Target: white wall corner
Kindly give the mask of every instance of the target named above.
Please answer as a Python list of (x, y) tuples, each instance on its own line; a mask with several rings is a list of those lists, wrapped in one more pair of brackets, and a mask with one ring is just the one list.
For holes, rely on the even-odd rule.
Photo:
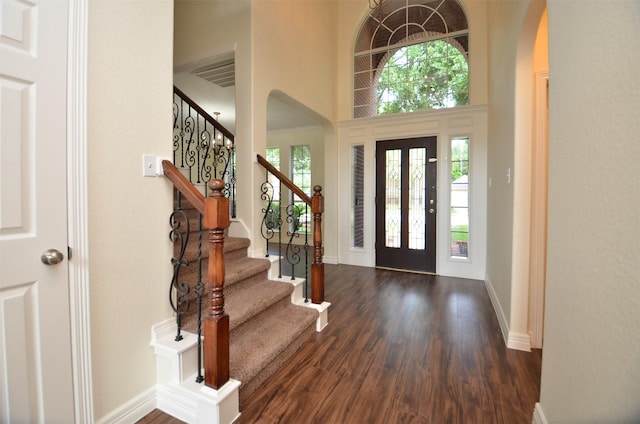
[(521, 333), (517, 333), (510, 331), (508, 335), (507, 347), (511, 349), (529, 352), (531, 351), (531, 339), (529, 334)]
[(231, 237), (246, 238), (250, 239), (249, 232), (248, 228), (242, 220), (238, 218), (232, 218), (230, 224), (228, 231), (228, 235)]
[(548, 424), (548, 422), (544, 414), (541, 404), (538, 401), (535, 405), (532, 422), (532, 424)]
[(334, 265), (339, 263), (338, 260), (338, 256), (323, 256), (323, 262), (327, 264), (334, 264)]
[(489, 296), (498, 320), (505, 343), (508, 347), (509, 325), (500, 303), (494, 289), (492, 284), (488, 277), (485, 277), (485, 287), (487, 291)]

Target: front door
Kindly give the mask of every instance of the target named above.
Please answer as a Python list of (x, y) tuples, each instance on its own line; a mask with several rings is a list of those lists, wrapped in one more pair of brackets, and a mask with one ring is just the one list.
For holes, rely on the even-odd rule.
[(67, 101), (67, 25), (68, 3), (63, 0), (0, 0), (0, 308), (0, 423), (73, 423), (74, 417), (69, 300), (69, 277), (67, 259), (66, 135)]
[(436, 269), (436, 219), (437, 137), (425, 137), (419, 138), (376, 142), (376, 266), (381, 267), (435, 273)]

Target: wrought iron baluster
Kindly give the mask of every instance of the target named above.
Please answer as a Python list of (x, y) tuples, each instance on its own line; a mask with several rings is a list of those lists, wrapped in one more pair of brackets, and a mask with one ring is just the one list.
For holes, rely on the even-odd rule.
[(235, 148), (233, 136), (213, 118), (178, 89), (174, 86), (174, 165), (182, 170), (190, 182), (198, 185), (203, 195), (208, 196), (208, 182), (214, 179), (222, 179), (225, 183), (224, 195), (230, 198), (230, 213), (232, 217), (236, 217), (236, 189)]
[(197, 372), (196, 382), (200, 383), (204, 381), (204, 377), (202, 373), (202, 304), (205, 288), (202, 277), (203, 274), (202, 269), (202, 262), (203, 258), (202, 249), (203, 219), (202, 214), (199, 214), (198, 230), (198, 246), (197, 259), (198, 263), (197, 274), (197, 282), (195, 288), (197, 299), (197, 343), (198, 347), (197, 364), (198, 371)]
[(282, 183), (279, 179), (279, 188), (280, 198), (278, 204), (278, 263), (279, 273), (278, 278), (282, 278), (283, 263), (282, 246), (282, 225), (283, 221), (282, 220), (282, 204), (281, 199), (282, 187)]
[(295, 280), (295, 266), (300, 263), (301, 259), (300, 253), (301, 247), (293, 243), (294, 238), (299, 238), (300, 235), (299, 230), (299, 211), (293, 200), (292, 203), (288, 205), (286, 210), (287, 216), (286, 220), (289, 225), (289, 230), (286, 232), (289, 237), (286, 249), (286, 257), (287, 261), (291, 266), (291, 280)]
[(266, 181), (261, 184), (261, 200), (266, 201), (267, 205), (262, 210), (263, 216), (261, 226), (261, 236), (265, 239), (266, 257), (269, 257), (269, 242), (274, 236), (274, 221), (273, 198), (273, 187), (268, 180), (268, 173), (267, 171)]
[[(190, 306), (190, 301), (189, 297), (190, 287), (187, 282), (180, 282), (180, 270), (188, 266), (189, 262), (184, 257), (189, 237), (189, 221), (187, 215), (181, 207), (181, 195), (177, 191), (177, 204), (176, 208), (172, 213), (169, 220), (171, 230), (169, 236), (171, 242), (178, 245), (179, 249), (179, 253), (177, 257), (172, 257), (171, 262), (174, 269), (169, 292), (170, 305), (176, 314), (177, 332), (175, 340), (179, 341), (183, 339), (181, 332), (183, 315), (187, 312)], [(184, 224), (185, 232), (180, 231)]]
[(305, 220), (304, 225), (305, 229), (304, 238), (305, 238), (304, 245), (305, 276), (305, 280), (303, 289), (304, 293), (305, 303), (309, 303), (308, 292), (308, 285), (310, 284), (309, 271), (309, 236), (311, 225), (309, 218), (309, 207), (305, 202)]

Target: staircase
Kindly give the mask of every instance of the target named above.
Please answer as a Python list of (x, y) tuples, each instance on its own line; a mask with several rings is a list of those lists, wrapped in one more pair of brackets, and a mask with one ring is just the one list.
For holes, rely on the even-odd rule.
[[(197, 374), (197, 306), (194, 287), (197, 280), (198, 244), (198, 212), (183, 200), (182, 207), (189, 221), (190, 235), (183, 259), (187, 260), (190, 265), (181, 271), (179, 280), (190, 282), (191, 307), (188, 313), (183, 316), (182, 323), (183, 340), (175, 342), (177, 325), (173, 319), (156, 325), (152, 331), (152, 346), (156, 349), (158, 382), (158, 408), (186, 422), (232, 422), (243, 403), (250, 395), (260, 388), (277, 369), (282, 366), (315, 331), (320, 331), (326, 324), (328, 304), (322, 306), (304, 302), (302, 295), (302, 279), (293, 280), (289, 277), (273, 278), (278, 273), (272, 271), (272, 260), (263, 258), (251, 258), (246, 255), (251, 242), (246, 238), (226, 237), (224, 242), (225, 276), (224, 294), (226, 311), (230, 319), (230, 386), (239, 386), (237, 400), (232, 396), (227, 413), (216, 411), (218, 407), (203, 407), (200, 397), (203, 393), (216, 391), (195, 382)], [(207, 279), (207, 232), (202, 233), (202, 277), (205, 289), (202, 305), (202, 318), (206, 317), (210, 285)], [(228, 418), (211, 419), (210, 414), (222, 416), (226, 414)], [(214, 398), (220, 393), (212, 393)]]
[[(226, 270), (225, 277), (225, 309), (230, 318), (230, 377), (242, 382), (239, 393), (241, 403), (261, 385), (296, 351), (307, 338), (315, 332), (318, 315), (317, 310), (292, 303), (293, 285), (283, 281), (274, 281), (269, 279), (271, 260), (265, 259), (247, 258), (248, 239), (227, 237), (224, 248)], [(195, 312), (184, 317), (183, 331), (197, 333), (197, 316)], [(192, 264), (197, 261), (197, 255), (190, 259)], [(206, 272), (205, 267), (204, 282), (207, 287)]]

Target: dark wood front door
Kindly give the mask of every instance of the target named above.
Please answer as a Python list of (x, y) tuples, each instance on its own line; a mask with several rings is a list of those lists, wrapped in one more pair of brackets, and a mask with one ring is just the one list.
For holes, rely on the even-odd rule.
[(437, 137), (428, 137), (377, 142), (376, 151), (376, 266), (408, 270), (436, 273), (436, 220), (437, 194), (436, 190), (437, 166)]

